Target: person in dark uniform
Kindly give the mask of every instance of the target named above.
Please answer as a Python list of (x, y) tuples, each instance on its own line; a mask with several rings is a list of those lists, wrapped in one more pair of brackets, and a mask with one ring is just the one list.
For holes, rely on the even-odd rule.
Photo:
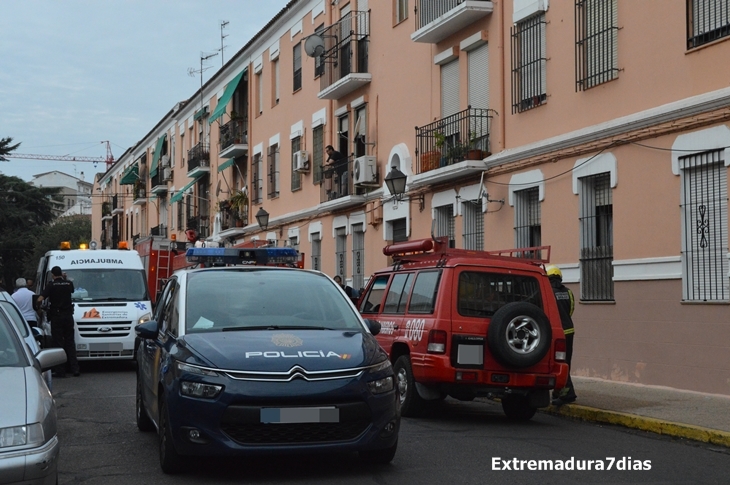
[(546, 269), (547, 274), (556, 299), (562, 325), (566, 340), (566, 362), (569, 367), (569, 372), (568, 379), (564, 388), (558, 391), (553, 391), (553, 395), (552, 404), (558, 406), (569, 403), (574, 402), (577, 398), (570, 374), (570, 370), (573, 350), (574, 326), (572, 319), (572, 315), (574, 310), (574, 297), (572, 291), (562, 284), (562, 272), (557, 266), (549, 265)]
[(347, 180), (345, 175), (347, 171), (347, 157), (334, 149), (332, 145), (328, 145), (324, 148), (328, 156), (325, 162), (325, 178), (327, 173), (329, 173), (331, 178), (334, 174), (334, 194), (331, 198), (337, 198), (347, 194), (348, 192)]
[(59, 266), (55, 266), (51, 269), (52, 279), (43, 290), (37, 301), (41, 303), (46, 297), (50, 303), (48, 314), (51, 324), (51, 331), (53, 346), (63, 348), (68, 356), (65, 368), (59, 366), (54, 376), (59, 377), (65, 377), (67, 372), (73, 373), (74, 376), (79, 376), (80, 372), (76, 354), (74, 321), (73, 314), (73, 305), (71, 296), (74, 291), (74, 286), (72, 282), (66, 279), (64, 274)]

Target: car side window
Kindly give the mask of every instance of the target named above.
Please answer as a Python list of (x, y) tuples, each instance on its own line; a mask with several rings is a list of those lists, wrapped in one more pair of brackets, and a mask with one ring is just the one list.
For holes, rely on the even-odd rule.
[(414, 273), (408, 273), (406, 274), (396, 274), (393, 278), (386, 297), (383, 313), (405, 313), (406, 304), (414, 278), (413, 279)]
[(370, 287), (366, 296), (361, 300), (360, 311), (362, 313), (377, 313), (381, 310), (381, 305), (387, 284), (389, 279), (389, 275), (381, 275), (376, 277), (373, 283)]
[(177, 296), (179, 291), (179, 285), (175, 283), (171, 291), (171, 295), (166, 304), (164, 320), (168, 323), (169, 332), (176, 337), (180, 335), (179, 328), (179, 307), (177, 302), (178, 300)]
[(440, 279), (441, 271), (425, 271), (419, 272), (416, 278), (413, 289), (412, 294), (408, 308), (408, 313), (413, 313), (430, 314), (434, 312), (436, 298)]
[(155, 309), (155, 318), (158, 323), (158, 327), (163, 333), (169, 330), (169, 322), (167, 316), (168, 311), (167, 310), (170, 304), (176, 283), (174, 278), (168, 281), (164, 289)]

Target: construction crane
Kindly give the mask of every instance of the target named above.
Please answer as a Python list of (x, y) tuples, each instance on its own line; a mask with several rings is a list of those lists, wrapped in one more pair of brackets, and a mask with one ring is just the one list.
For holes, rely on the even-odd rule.
[(115, 162), (111, 149), (109, 141), (103, 141), (100, 143), (105, 143), (107, 153), (105, 158), (99, 157), (78, 156), (72, 155), (51, 155), (10, 153), (4, 156), (10, 158), (25, 159), (46, 160), (65, 161), (82, 162), (105, 163), (107, 172)]

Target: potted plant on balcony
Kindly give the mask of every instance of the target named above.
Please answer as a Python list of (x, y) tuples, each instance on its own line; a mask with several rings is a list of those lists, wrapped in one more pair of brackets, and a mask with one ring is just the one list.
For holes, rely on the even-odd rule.
[(421, 155), (421, 173), (429, 171), (438, 168), (442, 157), (442, 153), (445, 142), (445, 135), (441, 132), (438, 131), (433, 133), (434, 143), (436, 150), (432, 150), (425, 152)]
[(246, 189), (242, 189), (236, 191), (231, 197), (228, 202), (230, 203), (230, 209), (236, 220), (237, 227), (242, 227), (243, 223), (242, 215), (245, 211), (248, 205), (248, 197)]
[(481, 160), (485, 157), (485, 153), (479, 146), (482, 141), (483, 137), (479, 137), (476, 132), (471, 132), (466, 157), (467, 160)]

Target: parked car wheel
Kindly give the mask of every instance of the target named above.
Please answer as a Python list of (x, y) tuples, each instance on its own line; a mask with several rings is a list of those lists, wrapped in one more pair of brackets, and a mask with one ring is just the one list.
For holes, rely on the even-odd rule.
[(540, 362), (548, 352), (552, 341), (552, 332), (548, 318), (540, 308), (530, 303), (524, 302), (512, 302), (501, 307), (494, 314), (489, 325), (488, 334), (488, 346), (496, 360), (506, 367), (519, 368), (530, 367)]
[(394, 367), (397, 389), (401, 405), (401, 415), (408, 417), (418, 416), (424, 408), (424, 401), (420, 396), (416, 388), (409, 356), (405, 355), (398, 358), (395, 363)]
[(398, 444), (397, 441), (390, 447), (378, 450), (359, 451), (359, 456), (362, 461), (373, 464), (387, 464), (392, 461), (396, 453)]
[(159, 452), (160, 464), (162, 471), (166, 474), (175, 474), (183, 471), (183, 461), (181, 457), (177, 452), (174, 445), (174, 440), (169, 420), (169, 416), (166, 404), (162, 398), (159, 404), (160, 413), (159, 428), (158, 432), (159, 440)]
[(155, 430), (154, 424), (147, 414), (144, 403), (141, 380), (137, 377), (136, 394), (136, 419), (138, 430), (145, 432), (150, 432)]
[(501, 398), (502, 407), (505, 414), (509, 419), (523, 421), (528, 421), (534, 416), (537, 410), (536, 408), (529, 406), (527, 397), (523, 396), (506, 395)]

